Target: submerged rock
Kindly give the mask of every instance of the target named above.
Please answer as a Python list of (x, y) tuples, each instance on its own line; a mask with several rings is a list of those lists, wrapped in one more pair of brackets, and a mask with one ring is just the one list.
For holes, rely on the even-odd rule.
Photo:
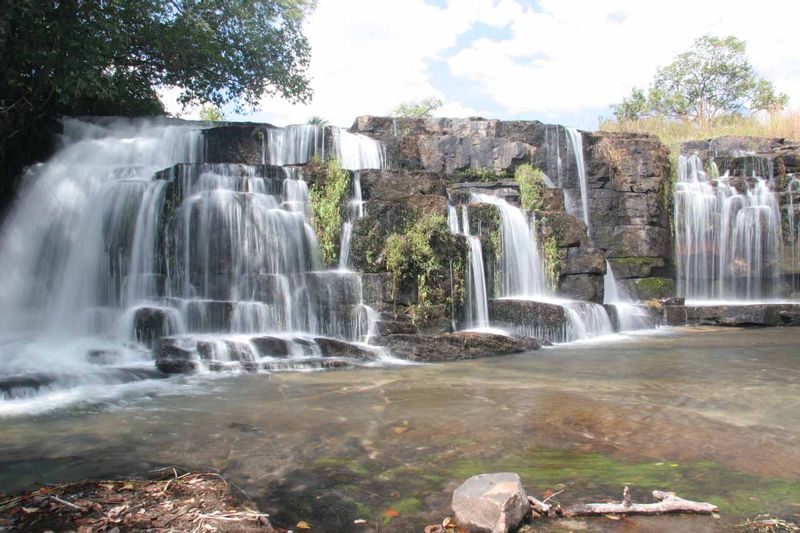
[(492, 473), (473, 476), (460, 485), (453, 494), (452, 507), (455, 521), (459, 529), (474, 533), (505, 533), (518, 526), (530, 509), (526, 493), (517, 474), (513, 473)]
[(489, 333), (467, 332), (435, 334), (426, 335), (404, 334), (385, 335), (377, 339), (377, 344), (387, 347), (397, 357), (416, 361), (433, 362), (452, 361), (484, 357), (513, 354), (537, 349), (541, 346), (535, 339), (524, 337), (516, 337)]

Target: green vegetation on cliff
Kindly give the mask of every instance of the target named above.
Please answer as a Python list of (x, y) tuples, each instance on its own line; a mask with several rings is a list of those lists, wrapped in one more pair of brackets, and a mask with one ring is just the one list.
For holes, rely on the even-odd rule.
[(536, 168), (529, 164), (524, 164), (517, 167), (514, 174), (514, 177), (519, 187), (521, 205), (525, 210), (530, 211), (541, 209), (543, 200), (542, 193), (544, 186), (544, 174), (540, 169)]
[(320, 247), (323, 261), (326, 265), (331, 266), (335, 264), (338, 256), (339, 243), (343, 218), (343, 211), (348, 195), (350, 183), (350, 173), (341, 167), (340, 163), (334, 159), (329, 159), (326, 163), (318, 181), (309, 188), (309, 203), (311, 208), (313, 221)]
[(405, 281), (416, 281), (419, 305), (415, 312), (415, 317), (428, 306), (443, 305), (450, 307), (460, 305), (464, 297), (464, 285), (463, 274), (465, 266), (462, 250), (457, 246), (457, 237), (450, 233), (444, 215), (430, 214), (416, 220), (402, 233), (393, 233), (387, 238), (383, 252), (387, 270), (393, 275), (395, 285)]

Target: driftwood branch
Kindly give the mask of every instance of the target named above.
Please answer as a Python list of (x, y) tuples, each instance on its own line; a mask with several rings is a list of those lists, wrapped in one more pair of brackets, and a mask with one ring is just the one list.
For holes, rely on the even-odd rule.
[(571, 507), (563, 511), (563, 516), (569, 517), (614, 514), (654, 514), (677, 513), (711, 514), (719, 511), (718, 507), (710, 503), (704, 502), (697, 502), (680, 498), (673, 493), (657, 490), (653, 491), (652, 495), (659, 502), (644, 504), (631, 502), (627, 486), (623, 494), (623, 503), (592, 503)]

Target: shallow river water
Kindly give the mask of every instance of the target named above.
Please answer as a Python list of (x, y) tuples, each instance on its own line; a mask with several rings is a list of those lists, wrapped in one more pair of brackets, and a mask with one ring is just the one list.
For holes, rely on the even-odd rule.
[[(455, 363), (312, 373), (182, 377), (133, 388), (119, 396), (43, 413), (0, 417), (0, 493), (29, 488), (40, 482), (57, 482), (89, 477), (120, 477), (167, 465), (219, 469), (285, 527), (304, 519), (318, 531), (364, 531), (352, 521), (366, 518), (370, 530), (415, 531), (447, 515), (452, 488), (472, 474), (493, 471), (517, 471), (530, 494), (563, 491), (557, 498), (563, 505), (620, 497), (623, 485), (629, 485), (634, 500), (647, 501), (652, 489), (672, 490), (682, 497), (714, 502), (721, 507), (720, 518), (696, 517), (579, 520), (566, 523), (568, 529), (660, 531), (724, 531), (761, 512), (796, 519), (800, 513), (800, 329), (745, 329), (677, 328), (548, 348), (526, 354)], [(391, 508), (400, 516), (384, 515)]]

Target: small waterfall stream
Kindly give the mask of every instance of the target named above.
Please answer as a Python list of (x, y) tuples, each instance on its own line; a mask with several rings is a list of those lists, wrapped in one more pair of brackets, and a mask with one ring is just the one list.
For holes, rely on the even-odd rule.
[(545, 274), (545, 263), (538, 243), (535, 216), (528, 218), (522, 210), (497, 197), (484, 194), (472, 194), (472, 201), (496, 206), (500, 214), (500, 260), (497, 273), (500, 277), (500, 288), (499, 297), (504, 299), (536, 301), (563, 307), (567, 323), (554, 329), (521, 327), (517, 329), (518, 333), (540, 337), (555, 342), (569, 342), (613, 333), (613, 327), (603, 306), (592, 302), (578, 301), (555, 297)]
[(487, 289), (482, 246), (480, 237), (471, 235), (470, 230), (468, 206), (461, 206), (461, 221), (460, 225), (456, 207), (448, 202), (448, 226), (452, 234), (465, 235), (469, 248), (469, 261), (465, 277), (467, 282), (465, 308), (464, 315), (465, 329), (473, 330), (489, 328), (490, 324), (489, 319)]
[(650, 316), (634, 303), (623, 287), (619, 286), (610, 263), (606, 260), (606, 273), (604, 277), (604, 304), (614, 307), (619, 332), (633, 331), (654, 328), (654, 323)]
[(588, 187), (584, 159), (583, 146), (581, 133), (576, 128), (565, 128), (570, 147), (574, 156), (577, 175), (579, 183), (581, 198), (581, 213), (582, 219), (587, 228), (587, 234), (591, 234), (591, 219), (589, 209)]
[(800, 291), (800, 276), (797, 275), (800, 270), (800, 227), (798, 224), (796, 209), (798, 208), (798, 195), (800, 192), (800, 180), (795, 176), (790, 176), (786, 190), (787, 232), (787, 239), (789, 243), (791, 260), (790, 259), (793, 276), (791, 289), (793, 294)]

